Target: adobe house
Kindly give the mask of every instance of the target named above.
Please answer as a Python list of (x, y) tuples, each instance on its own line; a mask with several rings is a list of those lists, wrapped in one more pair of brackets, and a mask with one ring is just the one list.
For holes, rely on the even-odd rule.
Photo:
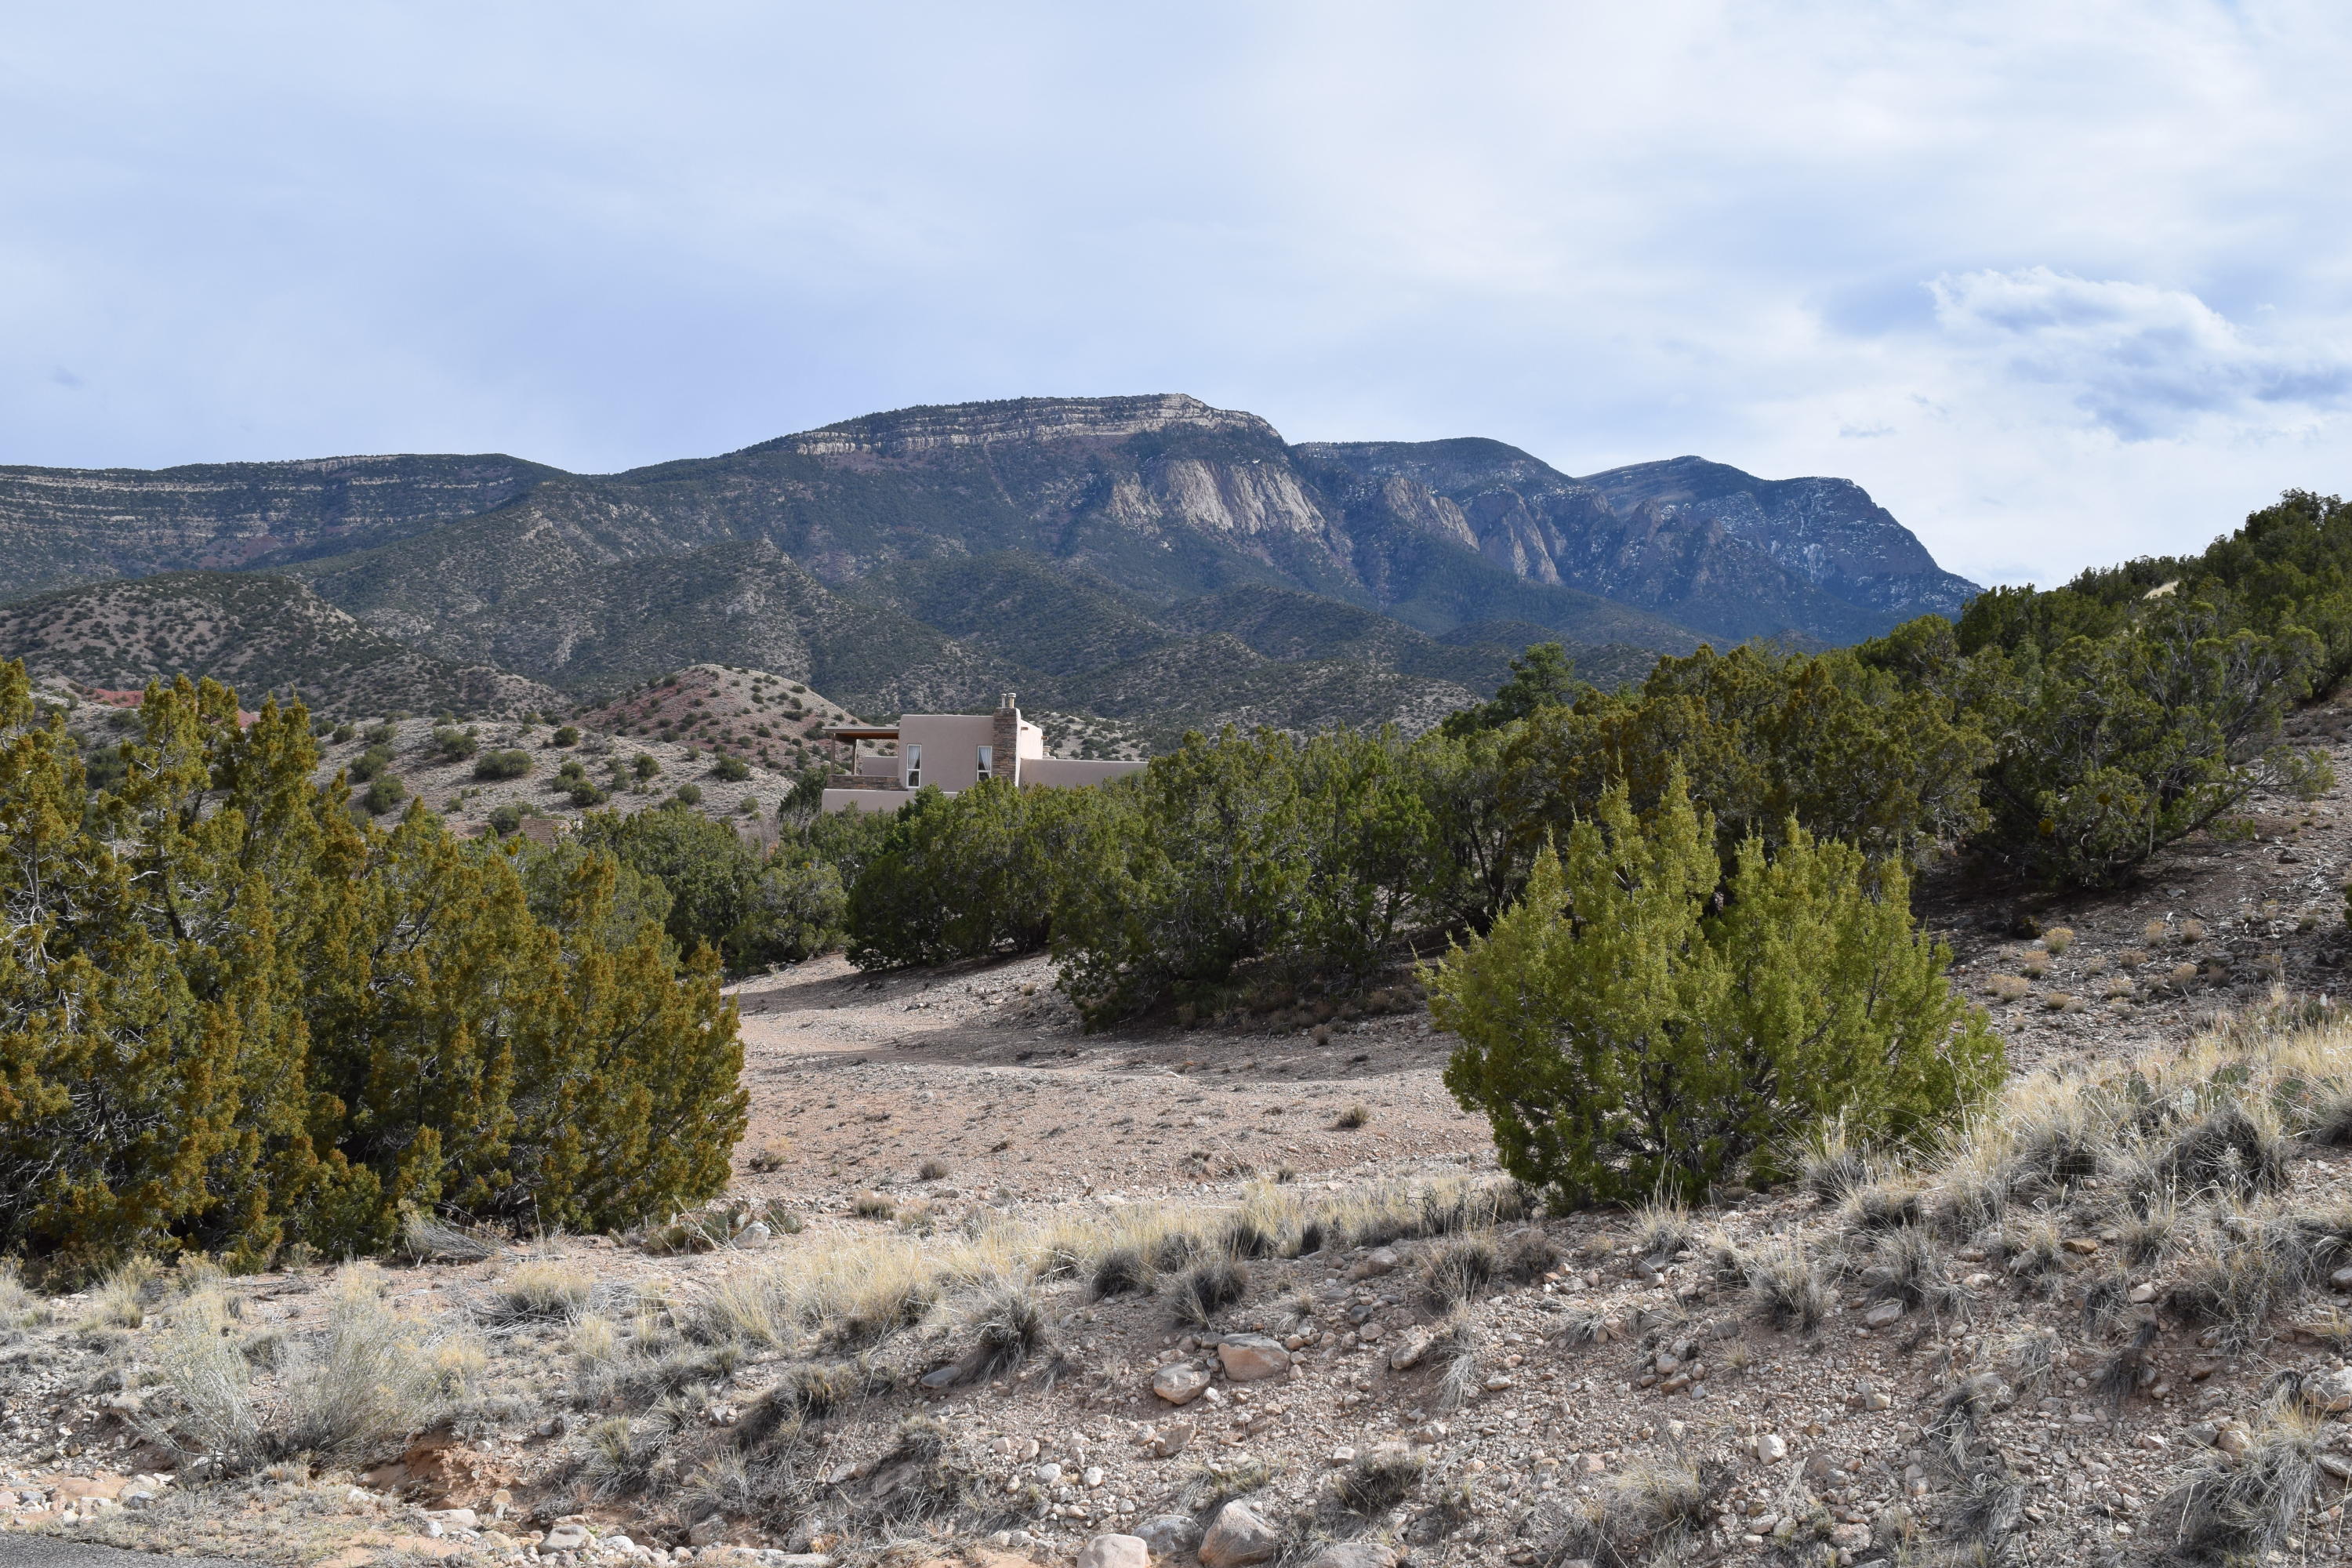
[[(892, 726), (839, 726), (826, 732), (828, 739), (849, 745), (848, 768), (829, 777), (823, 797), (824, 810), (896, 811), (918, 789), (932, 785), (951, 795), (988, 777), (1006, 778), (1017, 785), (1086, 786), (1144, 768), (1145, 762), (1078, 760), (1046, 756), (1043, 731), (1022, 719), (1013, 693), (1006, 693), (992, 715), (908, 714)], [(866, 754), (860, 749), (868, 742), (896, 742), (895, 754)]]

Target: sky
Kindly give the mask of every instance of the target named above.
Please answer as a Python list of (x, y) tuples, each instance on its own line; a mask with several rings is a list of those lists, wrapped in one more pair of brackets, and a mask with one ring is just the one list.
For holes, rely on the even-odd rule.
[(93, 468), (396, 451), (504, 451), (586, 472), (719, 452), (881, 408), (1004, 396), (1178, 391), (1265, 416), (1291, 440), (1498, 437), (1572, 473), (1693, 452), (1771, 478), (1828, 473), (1859, 480), (1953, 569), (1981, 582), (2056, 582), (2089, 564), (2200, 546), (2288, 488), (2352, 491), (2352, 10), (2336, 0), (1507, 3), (870, 4), (90, 4), (20, 7), (0, 39), (0, 462)]

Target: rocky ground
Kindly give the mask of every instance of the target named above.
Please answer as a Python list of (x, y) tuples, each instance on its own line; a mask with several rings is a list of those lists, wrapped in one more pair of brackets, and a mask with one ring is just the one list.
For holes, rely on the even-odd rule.
[[(1037, 960), (871, 978), (824, 959), (739, 988), (754, 1113), (728, 1201), (683, 1229), (518, 1246), (445, 1236), (373, 1273), (301, 1266), (228, 1281), (178, 1268), (61, 1297), (0, 1291), (0, 1517), (16, 1528), (297, 1563), (417, 1560), (1068, 1563), (1364, 1563), (2137, 1562), (2211, 1543), (2169, 1504), (2189, 1485), (2301, 1475), (2257, 1560), (2346, 1561), (2352, 1393), (2342, 1257), (2232, 1314), (2199, 1302), (2280, 1223), (2352, 1242), (2347, 1155), (2318, 1134), (2289, 1142), (2280, 1192), (2182, 1211), (2176, 1237), (2098, 1199), (2101, 1178), (1981, 1224), (1952, 1223), (1968, 1166), (1864, 1173), (1854, 1190), (1731, 1192), (1698, 1213), (1529, 1215), (1440, 1081), (1449, 1042), (1401, 987), (1377, 1010), (1244, 1026), (1082, 1034)], [(2352, 1061), (2326, 1001), (2347, 952), (2341, 880), (2352, 864), (2352, 792), (2259, 804), (2253, 832), (2184, 845), (2132, 889), (2056, 900), (1927, 878), (1920, 907), (1956, 943), (1962, 983), (1990, 1005), (2020, 1067), (2082, 1076), (2132, 1059), (2152, 1077), (2222, 1011), (2340, 1041), (2308, 1060)], [(163, 1373), (215, 1299), (269, 1430), (335, 1311), (374, 1301), (435, 1376), (435, 1425), (404, 1450), (302, 1458), (289, 1447), (212, 1469), (153, 1441), (177, 1407)], [(2019, 1090), (2010, 1130), (1972, 1145), (2014, 1175), (2057, 1079)], [(2262, 1116), (2322, 1074), (2306, 1065), (2248, 1100)], [(1201, 1256), (1239, 1252), (1238, 1278), (1204, 1298)], [(1776, 1308), (1791, 1277), (1816, 1282), (1819, 1321)]]

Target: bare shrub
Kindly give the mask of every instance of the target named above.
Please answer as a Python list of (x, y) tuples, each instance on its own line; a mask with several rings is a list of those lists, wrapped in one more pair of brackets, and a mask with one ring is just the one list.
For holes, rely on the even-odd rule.
[(1343, 1109), (1339, 1114), (1334, 1124), (1336, 1130), (1346, 1131), (1359, 1130), (1367, 1125), (1371, 1116), (1370, 1109), (1361, 1102), (1355, 1102)]
[(929, 1157), (921, 1162), (918, 1171), (918, 1180), (928, 1183), (943, 1180), (950, 1174), (950, 1168), (946, 1162), (936, 1157)]
[(440, 1404), (437, 1372), (416, 1325), (398, 1317), (382, 1299), (382, 1276), (373, 1268), (355, 1264), (338, 1273), (324, 1334), (320, 1340), (297, 1342), (290, 1347), (286, 1379), (283, 1448), (347, 1464), (373, 1458), (429, 1425)]
[(168, 1406), (159, 1411), (152, 1404), (139, 1422), (148, 1438), (182, 1454), (215, 1454), (232, 1470), (248, 1468), (264, 1457), (265, 1445), (249, 1384), (249, 1365), (234, 1337), (226, 1300), (218, 1290), (202, 1290), (184, 1299), (174, 1308), (168, 1329), (154, 1341), (150, 1352), (157, 1377), (172, 1395)]
[(484, 1261), (499, 1255), (503, 1249), (502, 1240), (493, 1233), (446, 1223), (422, 1210), (409, 1209), (403, 1215), (398, 1252), (416, 1263), (440, 1262), (467, 1263)]

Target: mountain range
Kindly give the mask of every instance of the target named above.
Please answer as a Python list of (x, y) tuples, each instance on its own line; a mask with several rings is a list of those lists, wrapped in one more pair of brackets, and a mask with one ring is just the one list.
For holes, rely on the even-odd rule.
[(1851, 480), (1766, 479), (1687, 456), (1575, 478), (1496, 440), (1288, 444), (1258, 416), (1158, 395), (1007, 400), (874, 414), (716, 457), (586, 476), (499, 455), (369, 457), (138, 469), (0, 468), (0, 651), (95, 685), (127, 686), (181, 668), (302, 692), (331, 710), (449, 706), (486, 712), (604, 701), (663, 672), (702, 662), (755, 667), (805, 682), (863, 712), (988, 707), (1007, 689), (1037, 705), (1166, 728), (1240, 717), (1294, 727), (1397, 719), (1416, 726), (1492, 689), (1528, 642), (1562, 640), (1595, 680), (1635, 678), (1658, 653), (1767, 637), (1801, 647), (1849, 643), (1924, 612), (1953, 613), (1975, 592)]

